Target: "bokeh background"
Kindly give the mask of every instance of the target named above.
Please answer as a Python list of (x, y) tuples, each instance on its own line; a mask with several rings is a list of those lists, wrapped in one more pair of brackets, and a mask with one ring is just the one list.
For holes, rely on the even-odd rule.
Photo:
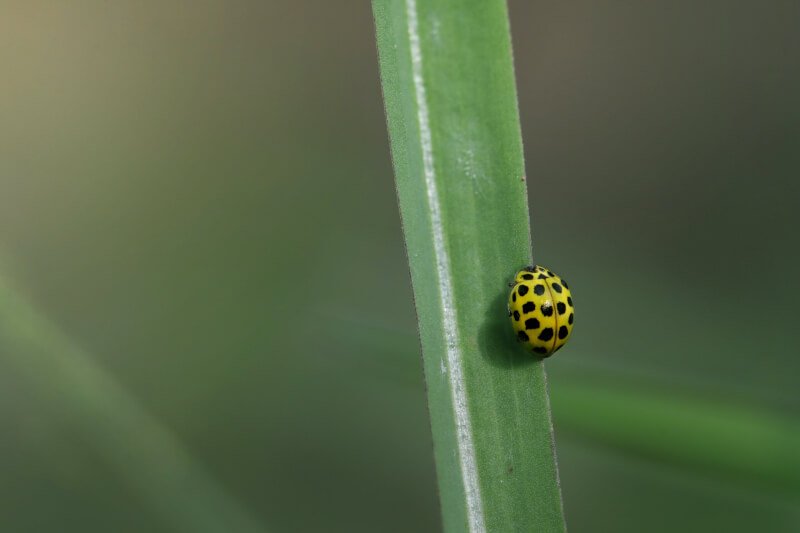
[[(72, 531), (436, 531), (441, 528), (412, 296), (395, 196), (381, 99), (371, 13), (368, 2), (291, 1), (33, 2), (5, 0), (0, 5), (0, 281), (5, 288), (0, 335), (0, 530), (19, 532)], [(798, 531), (800, 502), (796, 487), (652, 452), (646, 440), (682, 439), (670, 423), (627, 442), (625, 436), (601, 438), (581, 425), (593, 412), (570, 413), (563, 391), (586, 385), (600, 396), (622, 390), (635, 400), (760, 413), (797, 432), (800, 366), (798, 214), (800, 157), (799, 5), (795, 2), (552, 2), (512, 0), (510, 6), (536, 259), (568, 277), (578, 305), (578, 325), (569, 348), (547, 361), (567, 522), (575, 532)], [(759, 437), (744, 421), (742, 438)]]

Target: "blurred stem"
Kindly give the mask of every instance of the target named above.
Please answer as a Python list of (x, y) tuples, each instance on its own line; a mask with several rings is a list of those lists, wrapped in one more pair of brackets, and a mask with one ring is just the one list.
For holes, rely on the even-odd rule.
[(639, 384), (635, 386), (609, 380), (578, 379), (553, 383), (551, 390), (556, 427), (559, 433), (570, 433), (636, 454), (691, 468), (702, 468), (724, 477), (742, 479), (759, 486), (768, 486), (800, 496), (800, 426), (796, 421), (750, 406), (709, 401)]
[(0, 350), (5, 364), (47, 407), (61, 421), (73, 426), (87, 436), (85, 442), (113, 468), (127, 484), (131, 487), (169, 523), (172, 530), (191, 532), (211, 532), (230, 531), (253, 533), (264, 531), (257, 521), (197, 464), (171, 431), (154, 418), (83, 350), (77, 346), (44, 317), (37, 313), (27, 300), (0, 274)]

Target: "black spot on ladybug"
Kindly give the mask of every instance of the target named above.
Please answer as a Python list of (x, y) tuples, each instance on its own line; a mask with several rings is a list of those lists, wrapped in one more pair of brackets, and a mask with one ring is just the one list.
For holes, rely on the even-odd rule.
[(550, 275), (550, 276), (555, 277), (555, 275), (552, 271), (548, 270), (545, 271)]
[(573, 307), (573, 304), (571, 296), (568, 296), (567, 301), (570, 307)]
[(544, 294), (545, 290), (545, 289), (544, 285), (540, 284), (538, 284), (534, 286), (533, 290), (535, 294), (540, 296)]
[(571, 326), (573, 324), (574, 320), (574, 313), (570, 313), (568, 320), (568, 322)]
[(561, 284), (566, 288), (569, 289), (567, 282), (562, 278), (561, 280)]
[(557, 283), (553, 283), (551, 286), (557, 293), (561, 293), (563, 289), (562, 290), (562, 286)]
[(522, 284), (518, 287), (517, 291), (520, 297), (521, 297), (528, 293), (529, 287), (523, 284)]
[(527, 341), (530, 339), (529, 338), (525, 331), (519, 331), (517, 335), (518, 335), (519, 340), (523, 341)]
[(538, 337), (538, 339), (544, 341), (548, 341), (553, 338), (553, 328), (546, 328), (541, 331), (541, 332)]
[(538, 279), (547, 279), (548, 277), (547, 275), (543, 274), (539, 274)]
[(535, 304), (532, 302), (527, 302), (522, 306), (522, 310), (524, 314), (530, 313), (534, 311), (535, 309)]
[(532, 280), (534, 279), (534, 275), (532, 274), (524, 274), (522, 277), (523, 279), (528, 280)]
[(533, 350), (533, 352), (540, 354), (547, 354), (548, 352), (548, 350), (546, 348), (542, 347), (534, 347)]
[(512, 295), (512, 302), (516, 302), (516, 292), (513, 292)]
[(566, 311), (566, 305), (562, 302), (558, 302), (556, 308), (557, 306), (557, 311), (559, 315), (563, 315)]
[(568, 336), (569, 332), (567, 327), (563, 325), (559, 327), (558, 338), (563, 340), (564, 339)]
[(552, 316), (553, 312), (553, 310), (552, 305), (550, 301), (545, 301), (540, 307), (542, 314), (547, 317)]
[(515, 310), (513, 313), (514, 319), (515, 321), (519, 321), (520, 320), (520, 316), (519, 312)]
[(525, 326), (526, 330), (537, 329), (541, 326), (537, 318), (530, 318), (525, 321)]

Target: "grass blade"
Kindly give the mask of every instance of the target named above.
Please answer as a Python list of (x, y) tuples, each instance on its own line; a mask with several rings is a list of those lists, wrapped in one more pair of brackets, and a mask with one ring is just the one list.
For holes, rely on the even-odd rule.
[(621, 380), (594, 377), (566, 380), (553, 389), (553, 401), (559, 430), (635, 455), (657, 459), (661, 463), (679, 465), (694, 471), (701, 469), (725, 479), (739, 480), (751, 486), (789, 495), (797, 501), (800, 491), (800, 424), (783, 414), (752, 405), (711, 400), (674, 390), (660, 388), (651, 384), (634, 386)]
[(245, 533), (257, 533), (265, 531), (256, 518), (246, 509), (195, 460), (170, 429), (156, 419), (110, 375), (94, 362), (88, 353), (74, 343), (51, 322), (35, 310), (22, 293), (0, 273), (0, 352), (6, 369), (12, 370), (15, 379), (23, 383), (45, 406), (54, 419), (67, 423), (85, 435), (87, 446), (99, 457), (168, 524), (170, 530), (200, 532), (236, 531)]
[(561, 531), (564, 527), (543, 364), (516, 347), (505, 313), (506, 283), (515, 269), (530, 262), (530, 234), (521, 142), (506, 6), (502, 0), (459, 2), (451, 0), (374, 0), (374, 8), (383, 87), (399, 201), (416, 301), (445, 530), (452, 531)]

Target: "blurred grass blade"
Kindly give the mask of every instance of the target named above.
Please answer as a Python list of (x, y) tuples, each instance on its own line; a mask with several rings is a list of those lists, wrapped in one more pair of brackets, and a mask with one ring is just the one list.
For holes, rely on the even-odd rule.
[(656, 458), (662, 462), (676, 464), (693, 469), (702, 468), (727, 478), (739, 478), (753, 485), (792, 494), (796, 499), (800, 494), (800, 425), (791, 418), (753, 406), (728, 404), (642, 385), (635, 387), (622, 381), (602, 380), (595, 377), (565, 381), (552, 388), (553, 404), (559, 433), (570, 433), (642, 456)]
[(65, 421), (87, 436), (86, 443), (145, 501), (169, 524), (169, 529), (175, 531), (208, 532), (231, 531), (255, 533), (264, 531), (256, 520), (209, 475), (202, 466), (196, 463), (174, 435), (154, 418), (83, 351), (40, 314), (0, 274), (0, 351), (5, 367), (43, 402), (60, 423)]
[(515, 343), (505, 313), (507, 282), (517, 268), (530, 262), (530, 229), (507, 13), (504, 0), (461, 1), (449, 0), (373, 0), (380, 64), (398, 195), (417, 308), (444, 524), (447, 531), (562, 531), (564, 526), (543, 364), (521, 350)]

